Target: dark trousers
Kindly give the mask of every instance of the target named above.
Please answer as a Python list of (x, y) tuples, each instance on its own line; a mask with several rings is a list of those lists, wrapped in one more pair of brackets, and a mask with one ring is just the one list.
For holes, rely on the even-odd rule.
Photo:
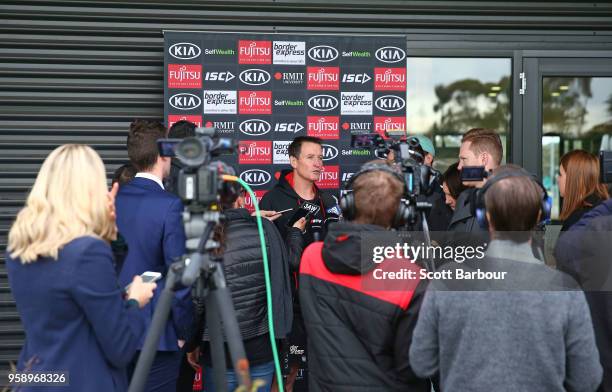
[[(147, 392), (176, 392), (176, 384), (179, 372), (181, 357), (181, 351), (158, 351), (156, 355), (148, 375), (145, 390)], [(128, 376), (131, 378), (135, 369), (137, 359), (140, 354), (139, 350), (135, 359), (128, 367)]]

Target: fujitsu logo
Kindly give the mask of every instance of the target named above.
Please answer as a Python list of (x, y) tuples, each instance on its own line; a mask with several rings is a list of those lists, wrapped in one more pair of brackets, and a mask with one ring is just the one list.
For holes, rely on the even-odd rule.
[(258, 43), (254, 41), (245, 46), (241, 46), (239, 52), (239, 54), (251, 57), (258, 56), (268, 56), (272, 53), (271, 52), (269, 47), (261, 47), (256, 44)]
[(242, 172), (239, 177), (248, 184), (252, 186), (259, 186), (267, 184), (271, 179), (271, 175), (266, 171), (258, 169), (253, 169)]
[(335, 60), (338, 56), (338, 50), (330, 46), (322, 45), (313, 47), (308, 50), (308, 57), (313, 60), (319, 62), (329, 62)]
[(379, 109), (383, 111), (389, 112), (398, 111), (405, 107), (405, 100), (401, 97), (393, 95), (386, 95), (378, 98), (375, 102), (375, 106)]
[(311, 122), (308, 123), (308, 130), (311, 131), (319, 132), (328, 131), (338, 131), (338, 123), (334, 121), (331, 122), (327, 121), (325, 117), (320, 117), (317, 121)]
[(199, 107), (201, 103), (201, 99), (197, 96), (192, 94), (186, 93), (179, 93), (181, 94), (176, 94), (170, 97), (169, 102), (170, 106), (176, 109), (181, 110), (191, 110)]
[(271, 97), (266, 97), (258, 96), (257, 92), (253, 92), (246, 96), (240, 96), (240, 105), (249, 107), (264, 106), (271, 106)]
[(196, 80), (201, 78), (201, 72), (197, 71), (190, 71), (186, 65), (182, 65), (176, 70), (172, 70), (168, 73), (170, 73), (170, 79), (180, 82), (184, 80)]
[(271, 131), (271, 125), (267, 122), (263, 120), (257, 119), (251, 119), (243, 122), (239, 125), (239, 131), (247, 135), (254, 136), (261, 136)]
[(337, 170), (331, 171), (333, 170), (325, 170), (321, 172), (319, 181), (327, 181), (338, 180), (338, 172)]
[(336, 73), (331, 72), (327, 72), (325, 68), (319, 68), (316, 72), (310, 73), (308, 75), (308, 79), (309, 81), (313, 81), (318, 83), (325, 82), (337, 82), (338, 80), (338, 74)]
[(405, 83), (406, 79), (406, 75), (402, 74), (394, 73), (392, 69), (388, 69), (381, 73), (377, 73), (375, 76), (375, 81), (387, 84), (388, 83)]
[(361, 74), (344, 74), (342, 78), (342, 82), (345, 83), (359, 83), (364, 84), (372, 79), (367, 73), (363, 73)]
[(395, 47), (388, 46), (390, 47), (384, 47), (380, 48), (376, 51), (375, 56), (378, 60), (387, 63), (395, 63), (403, 60), (406, 56), (405, 51), (399, 48)]
[(177, 43), (169, 47), (169, 52), (172, 57), (183, 60), (193, 59), (201, 55), (201, 49), (197, 45), (190, 43)]
[(242, 71), (239, 76), (240, 81), (245, 84), (255, 86), (267, 84), (271, 80), (271, 76), (267, 71), (259, 69), (247, 69), (249, 70)]
[(375, 124), (375, 131), (380, 133), (388, 131), (406, 130), (405, 129), (405, 123), (401, 121), (398, 120), (396, 121), (391, 118), (386, 118), (385, 120), (381, 121), (377, 121)]
[(318, 95), (311, 97), (308, 101), (308, 106), (314, 110), (321, 111), (329, 111), (333, 110), (338, 107), (338, 99), (332, 96), (323, 94), (322, 95)]
[(235, 78), (235, 75), (228, 71), (224, 71), (226, 72), (206, 72), (204, 79), (204, 80), (209, 81), (215, 81), (228, 82)]
[(261, 156), (267, 156), (271, 154), (271, 147), (258, 146), (256, 142), (246, 144), (242, 144), (240, 147), (240, 154), (244, 156), (249, 158), (253, 158)]

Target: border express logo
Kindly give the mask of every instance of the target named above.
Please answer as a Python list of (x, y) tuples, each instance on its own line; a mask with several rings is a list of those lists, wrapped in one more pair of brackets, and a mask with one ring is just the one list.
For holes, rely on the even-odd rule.
[(286, 65), (305, 65), (305, 42), (291, 41), (274, 41), (272, 46), (273, 54), (273, 64)]
[(204, 108), (203, 110), (204, 114), (236, 114), (236, 91), (230, 90), (203, 90)]

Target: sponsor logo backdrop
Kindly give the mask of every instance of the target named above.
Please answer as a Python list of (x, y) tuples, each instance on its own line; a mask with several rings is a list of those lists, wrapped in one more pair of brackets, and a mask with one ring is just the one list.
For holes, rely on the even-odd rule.
[[(406, 38), (399, 36), (352, 36), (236, 34), (181, 32), (165, 32), (165, 67), (164, 110), (167, 127), (182, 119), (194, 122), (199, 126), (216, 126), (221, 136), (235, 138), (238, 142), (238, 153), (222, 158), (234, 166), (239, 176), (253, 187), (259, 198), (274, 186), (281, 170), (290, 168), (287, 147), (295, 136), (308, 135), (323, 139), (324, 170), (317, 186), (338, 195), (340, 185), (365, 162), (374, 158), (368, 150), (357, 150), (350, 147), (351, 135), (377, 132), (382, 134), (387, 130), (406, 130)], [(247, 207), (254, 209), (250, 199)]]

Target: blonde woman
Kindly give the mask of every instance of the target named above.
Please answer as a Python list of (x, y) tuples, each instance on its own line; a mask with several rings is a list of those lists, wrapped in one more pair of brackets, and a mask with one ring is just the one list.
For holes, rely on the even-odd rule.
[(18, 372), (64, 372), (68, 385), (61, 391), (122, 391), (127, 389), (126, 365), (133, 358), (144, 331), (145, 320), (139, 309), (148, 303), (155, 288), (155, 283), (143, 283), (140, 277), (135, 277), (125, 299), (117, 282), (109, 241), (116, 237), (114, 202), (117, 185), (109, 194), (107, 190), (104, 166), (99, 156), (89, 147), (81, 145), (64, 145), (54, 150), (44, 162), (24, 207), (19, 213), (9, 233), (6, 263), (12, 292), (27, 336), (18, 363)]

